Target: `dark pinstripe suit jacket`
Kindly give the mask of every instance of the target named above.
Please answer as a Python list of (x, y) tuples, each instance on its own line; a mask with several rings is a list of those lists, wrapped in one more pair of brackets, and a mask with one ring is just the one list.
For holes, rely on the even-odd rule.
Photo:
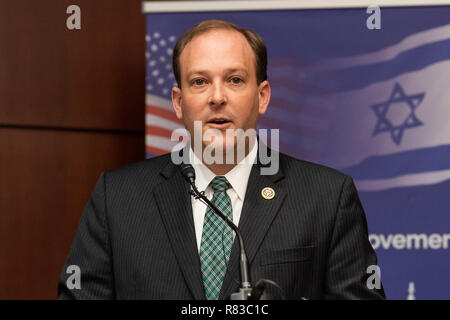
[[(170, 155), (165, 155), (103, 173), (100, 177), (81, 218), (78, 229), (60, 279), (58, 293), (60, 299), (205, 299), (188, 185), (183, 178), (178, 167), (171, 162)], [(351, 178), (329, 168), (296, 159), (280, 153), (280, 169), (277, 174), (270, 176), (259, 175), (261, 164), (254, 164), (250, 175), (239, 227), (242, 231), (251, 268), (252, 281), (264, 278), (277, 282), (288, 299), (375, 299), (384, 298), (384, 290), (368, 289), (366, 282), (368, 265), (377, 265), (377, 258), (369, 242), (365, 216)], [(226, 299), (238, 289), (239, 269), (238, 244), (235, 240), (220, 297)], [(70, 275), (66, 273), (68, 265), (79, 265), (81, 272), (81, 289), (67, 289), (66, 281)], [(261, 196), (261, 190), (266, 186), (274, 188), (276, 196), (268, 201)]]

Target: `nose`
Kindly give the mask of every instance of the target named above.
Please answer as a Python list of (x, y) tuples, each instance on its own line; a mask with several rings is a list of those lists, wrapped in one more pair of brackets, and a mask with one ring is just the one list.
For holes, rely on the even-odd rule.
[(211, 94), (208, 100), (208, 104), (212, 107), (219, 107), (224, 106), (227, 102), (227, 98), (224, 89), (220, 83), (215, 83), (211, 88)]

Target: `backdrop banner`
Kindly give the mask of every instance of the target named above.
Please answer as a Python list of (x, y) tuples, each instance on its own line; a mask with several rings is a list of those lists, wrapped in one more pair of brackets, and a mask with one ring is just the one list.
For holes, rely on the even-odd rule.
[(269, 58), (268, 79), (272, 88), (272, 99), (266, 114), (260, 119), (259, 128), (280, 129), (280, 151), (301, 159), (333, 167), (353, 177), (368, 219), (369, 238), (378, 255), (381, 277), (388, 299), (450, 299), (450, 6), (381, 8), (379, 18), (380, 29), (369, 28), (369, 20), (374, 18), (373, 13), (367, 13), (365, 8), (255, 11), (147, 13), (146, 52), (146, 152), (149, 157), (169, 152), (178, 141), (170, 141), (172, 131), (183, 126), (176, 118), (170, 101), (171, 89), (176, 84), (172, 71), (172, 49), (177, 39), (188, 29), (206, 19), (222, 19), (253, 30), (260, 34), (267, 45)]

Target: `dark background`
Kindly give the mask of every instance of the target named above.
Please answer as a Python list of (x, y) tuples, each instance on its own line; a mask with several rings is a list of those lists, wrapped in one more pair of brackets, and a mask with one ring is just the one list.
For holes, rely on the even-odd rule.
[[(145, 158), (145, 16), (142, 12), (140, 0), (28, 0), (24, 1), (0, 0), (0, 299), (55, 299), (57, 295), (57, 283), (84, 207), (100, 173)], [(73, 3), (81, 8), (81, 30), (68, 30), (66, 26), (66, 8)]]

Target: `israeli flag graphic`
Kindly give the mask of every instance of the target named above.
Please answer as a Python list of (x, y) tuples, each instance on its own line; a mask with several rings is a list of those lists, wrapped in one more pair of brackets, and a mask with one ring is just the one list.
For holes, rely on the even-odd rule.
[[(450, 266), (450, 142), (450, 23), (409, 35), (397, 43), (367, 54), (329, 60), (318, 66), (310, 81), (314, 83), (327, 83), (327, 94), (334, 97), (333, 120), (328, 129), (327, 142), (323, 144), (320, 162), (336, 168), (352, 176), (359, 191), (369, 222), (370, 240), (377, 252), (388, 297), (399, 299), (414, 297), (418, 299), (449, 298)], [(410, 291), (414, 287), (414, 296)]]
[(450, 25), (431, 29), (407, 37), (399, 43), (370, 54), (327, 62), (329, 69), (335, 66), (341, 69), (325, 72), (340, 85), (335, 90), (343, 90), (336, 94), (336, 104), (333, 114), (334, 123), (326, 149), (328, 153), (323, 162), (328, 163), (350, 174), (356, 181), (359, 190), (382, 190), (397, 187), (435, 184), (450, 179)]

